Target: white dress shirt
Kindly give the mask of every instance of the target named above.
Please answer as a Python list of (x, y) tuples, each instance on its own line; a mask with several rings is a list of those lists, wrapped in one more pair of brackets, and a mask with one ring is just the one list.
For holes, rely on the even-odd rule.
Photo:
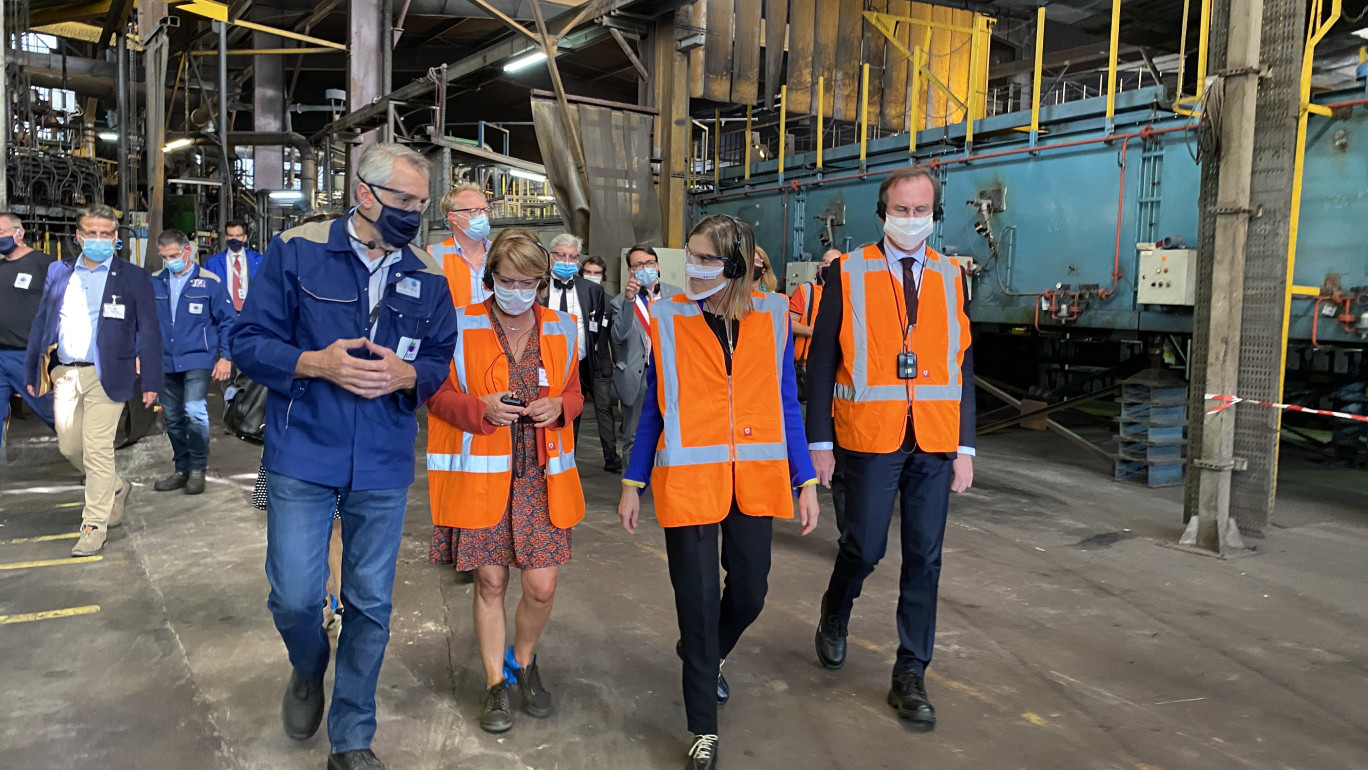
[(565, 293), (566, 305), (569, 313), (575, 318), (577, 329), (578, 359), (582, 361), (586, 356), (586, 333), (582, 309), (579, 302), (577, 289), (574, 283), (576, 279), (572, 277), (567, 288), (561, 289), (557, 284), (558, 280), (553, 278), (548, 299), (548, 308), (559, 311), (561, 307), (561, 295)]
[[(368, 312), (373, 314), (382, 298), (387, 282), (389, 268), (402, 259), (402, 251), (391, 252), (377, 260), (372, 260), (367, 246), (360, 241), (351, 218), (348, 218), (347, 225), (348, 232), (356, 239), (351, 241), (354, 252), (369, 274), (368, 291)], [(373, 341), (376, 327), (371, 325), (368, 335)]]
[(240, 286), (235, 287), (245, 295), (249, 287), (251, 278), (250, 271), (246, 256), (246, 248), (237, 252), (228, 251), (226, 267), (228, 275), (220, 277), (231, 290), (234, 271), (240, 268)]

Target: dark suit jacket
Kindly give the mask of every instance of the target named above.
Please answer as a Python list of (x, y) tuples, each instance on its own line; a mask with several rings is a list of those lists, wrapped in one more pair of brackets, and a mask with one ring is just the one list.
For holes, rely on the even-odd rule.
[[(230, 278), (227, 266), (227, 250), (209, 256), (205, 261), (203, 267), (221, 278), (225, 287), (230, 286)], [(259, 267), (264, 257), (261, 253), (256, 252), (249, 248), (244, 249), (247, 263), (249, 281), (256, 276)]]
[[(162, 342), (152, 281), (148, 271), (115, 256), (110, 262), (97, 328), (95, 368), (107, 396), (115, 402), (129, 401), (136, 396), (135, 387), (138, 377), (134, 363), (139, 357), (144, 364), (141, 383), (143, 392), (162, 392), (164, 379)], [(38, 390), (46, 373), (50, 351), (57, 345), (61, 306), (74, 269), (75, 259), (65, 259), (49, 265), (45, 288), (29, 339), (25, 363), (26, 384)], [(104, 317), (103, 308), (114, 296), (125, 306), (124, 317), (120, 319)]]
[[(581, 380), (592, 383), (598, 376), (610, 376), (612, 369), (610, 343), (608, 335), (609, 309), (606, 295), (601, 286), (576, 275), (573, 282), (580, 308), (585, 317), (580, 319), (584, 325), (586, 344), (587, 349), (584, 364), (581, 368)], [(545, 307), (550, 301), (550, 290), (542, 303)]]
[[(822, 298), (814, 325), (807, 365), (807, 382), (809, 389), (807, 396), (807, 434), (810, 443), (835, 442), (832, 406), (836, 374), (842, 355), (840, 339), (843, 318), (842, 261), (836, 260), (826, 269)], [(972, 342), (965, 352), (961, 366), (962, 398), (960, 408), (960, 431), (959, 446), (975, 447), (976, 411)], [(966, 285), (964, 310), (967, 317), (969, 310), (968, 291)], [(883, 251), (883, 243), (877, 245)]]

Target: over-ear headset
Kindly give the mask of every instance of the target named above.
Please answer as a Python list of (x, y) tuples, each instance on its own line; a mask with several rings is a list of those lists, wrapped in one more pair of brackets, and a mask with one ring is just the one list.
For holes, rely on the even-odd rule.
[[(941, 202), (938, 200), (934, 203), (932, 216), (934, 221), (939, 221), (943, 219), (944, 213), (944, 209)], [(886, 202), (880, 199), (876, 204), (876, 212), (880, 219), (886, 218)]]
[[(549, 250), (538, 241), (516, 235), (512, 235), (509, 239), (516, 238), (520, 240), (528, 240), (535, 244), (543, 253), (546, 258), (546, 267), (542, 275), (538, 275), (539, 281), (539, 287), (545, 287), (548, 283), (548, 277), (550, 273), (551, 256)], [(486, 290), (492, 291), (494, 287), (494, 278), (492, 272), (492, 262), (486, 258), (486, 262), (482, 277), (482, 283)]]
[(735, 217), (728, 215), (724, 215), (733, 223), (735, 236), (732, 254), (728, 255), (724, 264), (723, 276), (730, 280), (739, 278), (746, 275), (749, 271), (749, 262), (742, 253), (742, 223)]

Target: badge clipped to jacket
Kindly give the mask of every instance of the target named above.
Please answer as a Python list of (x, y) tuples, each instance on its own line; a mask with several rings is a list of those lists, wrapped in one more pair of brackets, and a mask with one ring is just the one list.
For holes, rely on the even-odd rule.
[(421, 340), (402, 336), (397, 346), (397, 354), (402, 360), (409, 361), (415, 360), (420, 348)]
[(125, 319), (126, 306), (117, 302), (117, 295), (111, 295), (111, 302), (103, 304), (103, 317), (112, 319), (121, 320)]
[(399, 294), (416, 299), (420, 299), (421, 289), (421, 283), (418, 279), (411, 277), (406, 277), (398, 282), (396, 286), (396, 290)]

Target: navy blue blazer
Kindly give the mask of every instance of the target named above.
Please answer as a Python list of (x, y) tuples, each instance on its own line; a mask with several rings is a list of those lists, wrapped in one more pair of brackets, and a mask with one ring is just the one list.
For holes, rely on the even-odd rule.
[[(203, 268), (222, 279), (226, 291), (231, 283), (228, 270), (226, 250), (212, 255), (205, 259)], [(246, 247), (245, 252), (248, 269), (248, 276), (250, 281), (256, 277), (259, 266), (264, 259), (264, 255)]]
[(194, 265), (180, 295), (173, 324), (170, 303), (170, 271), (163, 269), (152, 275), (164, 351), (163, 368), (166, 373), (180, 373), (198, 369), (211, 369), (219, 358), (230, 360), (228, 337), (238, 317), (226, 288), (216, 274)]
[[(116, 403), (134, 399), (137, 380), (135, 360), (140, 358), (148, 364), (142, 374), (142, 392), (160, 393), (163, 388), (164, 376), (161, 366), (156, 364), (162, 360), (162, 345), (152, 280), (147, 270), (115, 256), (111, 259), (96, 333), (96, 372), (107, 396)], [(46, 387), (48, 365), (57, 345), (61, 306), (74, 269), (75, 259), (63, 259), (49, 265), (44, 291), (28, 342), (25, 366), (26, 384), (41, 393)], [(116, 296), (125, 309), (123, 319), (105, 317), (102, 308)]]

